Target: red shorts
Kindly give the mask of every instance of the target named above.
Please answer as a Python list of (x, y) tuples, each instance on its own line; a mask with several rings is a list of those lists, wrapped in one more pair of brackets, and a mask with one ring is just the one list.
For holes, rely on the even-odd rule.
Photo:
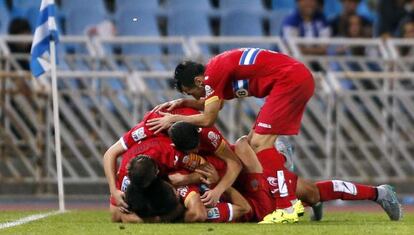
[(297, 64), (288, 71), (285, 78), (277, 81), (274, 87), (266, 98), (265, 102), (258, 115), (253, 128), (256, 133), (261, 134), (288, 135), (298, 135), (301, 124), (301, 120), (307, 103), (314, 93), (314, 81), (311, 72), (302, 64)]
[(241, 173), (238, 179), (238, 185), (242, 186), (238, 189), (242, 195), (246, 198), (252, 208), (252, 212), (248, 214), (241, 218), (241, 221), (260, 221), (268, 214), (274, 211), (274, 206), (273, 199), (270, 194), (267, 185), (266, 181), (261, 173)]

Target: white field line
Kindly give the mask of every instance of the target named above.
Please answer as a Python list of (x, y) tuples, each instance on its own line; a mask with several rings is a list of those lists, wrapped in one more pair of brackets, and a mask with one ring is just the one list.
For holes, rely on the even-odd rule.
[(58, 211), (54, 211), (52, 212), (32, 215), (19, 219), (15, 221), (3, 223), (0, 224), (0, 230), (21, 225), (24, 224), (37, 220), (62, 213), (64, 213), (65, 212)]

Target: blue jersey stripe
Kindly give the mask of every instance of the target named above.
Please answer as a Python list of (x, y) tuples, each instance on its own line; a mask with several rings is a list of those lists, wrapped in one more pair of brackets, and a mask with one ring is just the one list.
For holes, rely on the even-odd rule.
[(240, 65), (244, 64), (245, 59), (247, 55), (250, 50), (251, 49), (245, 49), (242, 54), (241, 58), (239, 62), (239, 66)]
[(254, 64), (255, 61), (257, 56), (260, 51), (260, 49), (256, 49), (256, 50), (251, 57), (249, 63), (247, 64)]

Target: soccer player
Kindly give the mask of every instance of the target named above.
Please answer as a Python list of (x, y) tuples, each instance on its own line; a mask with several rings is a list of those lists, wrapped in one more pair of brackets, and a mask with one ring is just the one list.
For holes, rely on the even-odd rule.
[[(126, 169), (130, 160), (140, 154), (145, 154), (150, 156), (155, 159), (159, 167), (161, 176), (166, 176), (177, 168), (188, 168), (194, 170), (194, 165), (199, 165), (198, 159), (200, 158), (191, 154), (186, 155), (182, 151), (190, 151), (192, 149), (196, 149), (199, 141), (189, 140), (181, 147), (182, 152), (177, 150), (172, 144), (171, 139), (164, 133), (159, 133), (155, 134), (146, 128), (145, 123), (148, 118), (160, 116), (154, 112), (148, 112), (145, 116), (142, 122), (141, 122), (129, 131), (118, 141), (108, 149), (104, 155), (104, 168), (111, 194), (111, 205), (110, 210), (113, 216), (113, 221), (120, 221), (118, 207), (123, 208), (123, 212), (127, 206), (123, 198), (124, 194), (122, 187), (123, 182), (128, 180), (126, 176), (127, 174)], [(207, 142), (216, 149), (215, 154), (225, 162), (228, 170), (214, 189), (209, 191), (202, 195), (201, 199), (203, 204), (210, 205), (215, 205), (223, 192), (232, 185), (241, 169), (240, 163), (237, 157), (226, 144), (214, 139), (216, 136), (207, 129), (205, 129), (204, 139), (203, 143)], [(116, 173), (116, 160), (121, 153), (123, 157), (118, 173)], [(189, 181), (199, 180), (200, 176), (197, 174), (190, 174), (185, 179)], [(174, 111), (184, 113), (186, 109), (178, 109)], [(195, 217), (197, 221), (204, 216)], [(173, 180), (177, 178), (173, 176), (169, 179)]]
[(225, 100), (250, 96), (266, 99), (258, 115), (252, 130), (248, 136), (250, 146), (258, 156), (273, 156), (276, 172), (264, 172), (266, 176), (276, 178), (279, 190), (276, 194), (277, 200), (277, 208), (273, 216), (276, 223), (296, 222), (298, 218), (293, 209), (291, 201), (295, 200), (294, 189), (295, 182), (283, 164), (283, 157), (274, 147), (274, 143), (279, 135), (294, 135), (298, 134), (302, 117), (306, 104), (313, 94), (314, 90), (314, 81), (311, 73), (304, 64), (286, 55), (272, 51), (256, 48), (242, 48), (228, 51), (213, 57), (205, 67), (201, 64), (189, 61), (181, 63), (176, 67), (174, 77), (178, 89), (184, 93), (193, 96), (196, 100), (186, 99), (173, 103), (176, 106), (186, 106), (205, 111), (201, 114), (187, 116), (164, 113), (165, 117), (149, 120), (148, 125), (157, 132), (167, 128), (173, 123), (180, 121), (188, 122), (198, 126), (205, 127), (213, 125)]

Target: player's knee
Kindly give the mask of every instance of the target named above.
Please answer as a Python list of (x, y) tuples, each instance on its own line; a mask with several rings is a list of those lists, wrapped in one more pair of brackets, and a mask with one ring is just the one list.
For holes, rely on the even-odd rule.
[(249, 146), (249, 142), (248, 141), (247, 136), (243, 136), (239, 138), (235, 143), (235, 148), (236, 152), (240, 152), (240, 153), (244, 152), (247, 147)]
[(310, 203), (312, 205), (317, 204), (320, 200), (320, 196), (318, 187), (314, 184), (310, 184), (312, 185), (309, 185), (308, 190), (309, 194), (308, 199), (308, 203)]

